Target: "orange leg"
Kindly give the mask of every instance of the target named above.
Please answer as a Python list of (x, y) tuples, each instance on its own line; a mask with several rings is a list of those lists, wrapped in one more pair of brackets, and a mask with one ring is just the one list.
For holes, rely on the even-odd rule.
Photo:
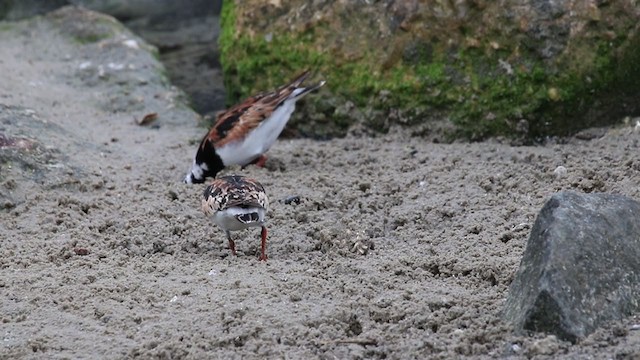
[(231, 235), (229, 231), (226, 232), (228, 241), (229, 248), (234, 256), (236, 256), (236, 250), (234, 241), (231, 239)]
[(267, 234), (268, 232), (266, 227), (262, 226), (261, 239), (261, 254), (259, 258), (260, 261), (267, 261), (266, 248), (266, 242)]
[(263, 154), (253, 160), (249, 163), (240, 167), (243, 171), (248, 165), (255, 165), (259, 167), (264, 167), (267, 160), (267, 157)]
[(267, 160), (267, 158), (264, 154), (254, 160), (253, 163), (254, 164), (259, 167), (264, 167)]

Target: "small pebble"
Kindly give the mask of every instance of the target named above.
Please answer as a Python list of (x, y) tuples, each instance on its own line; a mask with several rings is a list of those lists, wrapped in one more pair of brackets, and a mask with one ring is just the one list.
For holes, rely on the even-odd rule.
[(564, 166), (558, 166), (553, 172), (556, 178), (560, 179), (566, 176), (568, 171), (567, 170)]
[(74, 248), (74, 251), (77, 255), (84, 256), (88, 255), (91, 252), (88, 249), (84, 248)]
[(283, 200), (284, 204), (288, 205), (295, 204), (297, 205), (301, 203), (301, 199), (300, 196), (296, 195), (292, 195), (287, 197)]

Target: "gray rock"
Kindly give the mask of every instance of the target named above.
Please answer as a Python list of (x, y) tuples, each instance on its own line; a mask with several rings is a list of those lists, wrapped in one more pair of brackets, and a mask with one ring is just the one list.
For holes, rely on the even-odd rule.
[[(104, 187), (108, 177), (105, 173), (122, 169), (113, 169), (103, 172), (103, 159), (118, 152), (118, 148), (125, 145), (133, 132), (142, 130), (151, 132), (146, 136), (169, 136), (161, 142), (174, 141), (178, 128), (189, 130), (188, 124), (197, 122), (195, 114), (187, 107), (184, 94), (169, 84), (165, 75), (165, 69), (157, 59), (156, 50), (111, 17), (74, 6), (67, 6), (37, 18), (13, 22), (4, 22), (0, 37), (4, 56), (1, 64), (3, 80), (0, 85), (0, 217), (9, 211), (52, 189), (64, 188), (84, 192)], [(107, 131), (96, 130), (77, 122), (77, 118), (96, 117), (107, 123), (119, 123), (121, 127)], [(127, 152), (131, 156), (144, 156), (144, 159), (128, 158), (126, 173), (135, 173), (137, 164), (149, 161), (144, 152)], [(135, 125), (138, 120), (151, 113), (157, 113), (158, 119), (151, 127), (141, 127)], [(37, 103), (31, 99), (45, 99), (37, 106), (25, 107), (22, 103)], [(38, 66), (23, 66), (32, 58), (37, 60)], [(148, 141), (138, 138), (139, 144)], [(42, 79), (38, 83), (29, 79)]]
[(65, 177), (76, 169), (69, 164), (62, 151), (52, 144), (61, 142), (75, 143), (64, 129), (57, 125), (39, 117), (34, 110), (16, 106), (8, 106), (0, 103), (0, 211), (14, 207), (22, 202), (35, 186), (52, 180), (57, 181)]
[(547, 202), (539, 214), (533, 227), (520, 267), (512, 284), (503, 313), (505, 319), (513, 323), (517, 332), (523, 330), (551, 333), (564, 340), (575, 342), (589, 334), (608, 321), (623, 319), (640, 309), (640, 203), (623, 196), (606, 194), (584, 194), (569, 191), (556, 194)]
[(218, 59), (217, 39), (219, 30), (218, 17), (222, 4), (222, 0), (188, 0), (182, 1), (158, 0), (69, 0), (72, 3), (119, 18), (129, 29), (160, 49), (160, 58), (166, 67), (172, 83), (185, 91), (191, 100), (190, 105), (202, 115), (213, 115), (219, 110), (224, 109), (225, 99), (221, 68)]
[(218, 19), (223, 0), (186, 0), (182, 1), (158, 0), (0, 0), (0, 20), (18, 20), (50, 12), (66, 5), (71, 4), (113, 16), (124, 23), (131, 30), (159, 49), (161, 59), (167, 68), (167, 72), (173, 84), (184, 90), (190, 98), (190, 105), (202, 115), (213, 115), (225, 107), (225, 95), (217, 45), (219, 28)]

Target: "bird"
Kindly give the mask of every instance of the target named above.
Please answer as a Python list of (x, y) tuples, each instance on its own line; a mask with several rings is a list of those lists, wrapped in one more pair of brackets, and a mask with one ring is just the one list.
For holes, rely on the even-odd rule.
[(296, 101), (305, 95), (323, 86), (326, 81), (322, 81), (310, 86), (303, 86), (303, 83), (311, 73), (307, 70), (290, 82), (274, 91), (255, 95), (217, 115), (215, 123), (201, 141), (194, 158), (191, 169), (184, 178), (184, 183), (203, 183), (207, 177), (214, 177), (223, 169), (231, 165), (240, 165), (244, 167), (250, 164), (263, 166), (266, 161), (265, 153), (275, 142), (287, 123), (295, 108)]
[(210, 217), (226, 234), (228, 245), (233, 255), (237, 256), (235, 244), (231, 237), (231, 231), (235, 231), (247, 229), (254, 227), (261, 227), (261, 251), (259, 261), (267, 261), (266, 249), (267, 229), (265, 225), (269, 202), (263, 186), (254, 179), (238, 175), (227, 175), (215, 179), (204, 190), (202, 202), (202, 210), (206, 216)]

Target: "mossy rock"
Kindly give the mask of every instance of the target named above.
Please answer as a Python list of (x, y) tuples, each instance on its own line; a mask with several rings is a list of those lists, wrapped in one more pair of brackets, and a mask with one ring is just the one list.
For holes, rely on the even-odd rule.
[(320, 94), (306, 98), (290, 125), (303, 133), (316, 136), (341, 135), (355, 122), (383, 132), (393, 122), (424, 128), (437, 119), (447, 118), (454, 125), (449, 135), (476, 139), (500, 135), (533, 139), (553, 135), (567, 135), (583, 128), (615, 123), (624, 116), (640, 113), (640, 102), (634, 101), (640, 93), (640, 14), (634, 1), (601, 2), (597, 5), (580, 2), (558, 4), (533, 0), (524, 5), (514, 0), (501, 4), (480, 1), (462, 5), (438, 1), (428, 5), (416, 1), (376, 2), (370, 5), (330, 0), (311, 3), (304, 1), (250, 0), (224, 3), (221, 16), (220, 52), (229, 104), (254, 93), (278, 87), (304, 69), (311, 68), (328, 83)]

